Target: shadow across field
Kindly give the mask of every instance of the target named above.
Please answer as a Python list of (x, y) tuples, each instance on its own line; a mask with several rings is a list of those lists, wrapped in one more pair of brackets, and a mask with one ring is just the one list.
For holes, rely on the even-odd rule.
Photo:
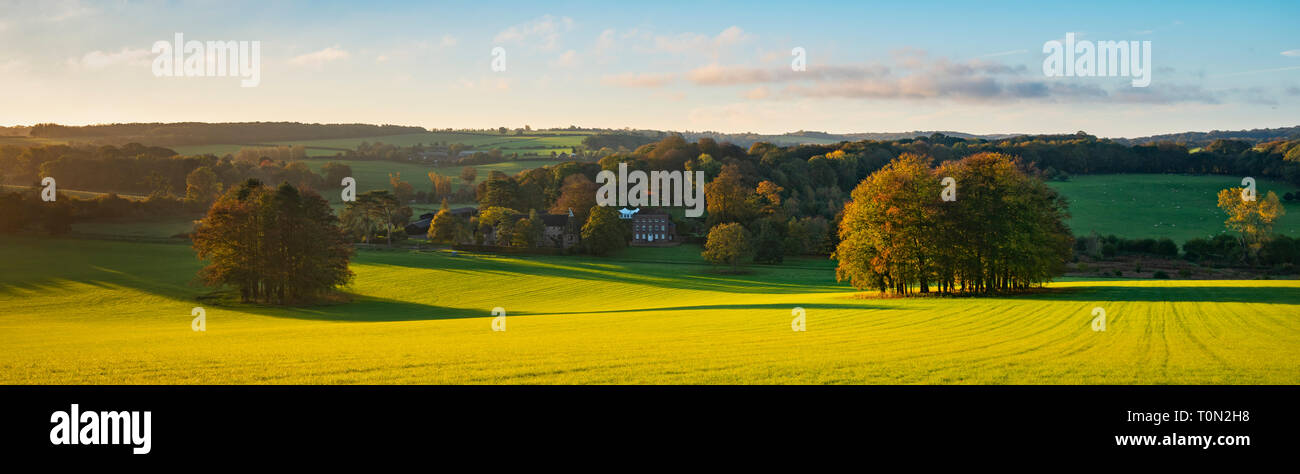
[(650, 312), (679, 311), (733, 310), (762, 310), (766, 311), (777, 310), (790, 311), (795, 305), (807, 309), (838, 309), (861, 310), (874, 310), (887, 309), (886, 307), (861, 304), (822, 304), (818, 303), (793, 305), (788, 303), (780, 303), (778, 304), (735, 304), (701, 305), (666, 307), (656, 307), (595, 311), (547, 312), (537, 313), (537, 315), (557, 315), (604, 314)]
[[(374, 297), (352, 295), (355, 299), (350, 302), (344, 303), (302, 306), (281, 306), (250, 304), (227, 304), (219, 307), (267, 317), (320, 321), (359, 322), (396, 322), (476, 318), (491, 318), (491, 308), (459, 308), (445, 307)], [(529, 313), (511, 311), (509, 317), (529, 316)]]
[(660, 288), (754, 294), (818, 293), (851, 291), (851, 287), (834, 282), (833, 270), (828, 270), (775, 266), (760, 266), (748, 267), (754, 272), (744, 275), (727, 275), (714, 272), (711, 265), (666, 262), (654, 263), (631, 262), (612, 260), (604, 261), (588, 257), (566, 256), (502, 256), (465, 254), (453, 256), (425, 253), (389, 251), (359, 253), (358, 263), (426, 269), (465, 275), (481, 274), (514, 277), (541, 276), (627, 284)]
[[(319, 321), (359, 322), (397, 322), (443, 320), (473, 318), (492, 318), (491, 308), (450, 308), (388, 299), (364, 297), (349, 303), (300, 307), (283, 307), (247, 304), (216, 306), (223, 308), (269, 317)], [(789, 304), (721, 304), (666, 307), (651, 307), (596, 311), (544, 312), (509, 311), (508, 318), (571, 315), (591, 315), (654, 312), (727, 310), (788, 311), (793, 307)], [(862, 310), (885, 309), (878, 306), (846, 304), (805, 304), (800, 306), (806, 309), (841, 309)]]
[(1074, 287), (1049, 289), (1035, 294), (1005, 296), (1005, 298), (1015, 299), (1065, 301), (1121, 301), (1144, 302), (1210, 302), (1300, 304), (1300, 287), (1271, 286), (1234, 287), (1224, 286), (1172, 287), (1127, 286), (1080, 286)]

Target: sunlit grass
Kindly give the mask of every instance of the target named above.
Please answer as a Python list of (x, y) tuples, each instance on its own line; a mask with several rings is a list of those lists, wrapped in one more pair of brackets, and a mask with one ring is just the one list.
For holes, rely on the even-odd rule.
[[(1114, 174), (1074, 176), (1067, 182), (1048, 183), (1069, 199), (1071, 218), (1068, 223), (1075, 235), (1087, 235), (1094, 231), (1099, 235), (1112, 234), (1132, 239), (1169, 237), (1180, 245), (1189, 239), (1210, 237), (1224, 231), (1225, 214), (1217, 206), (1217, 193), (1222, 189), (1240, 186), (1242, 177), (1213, 175)], [(1283, 203), (1289, 213), (1273, 225), (1276, 232), (1300, 239), (1300, 203)], [(1286, 182), (1257, 178), (1258, 195), (1262, 197), (1271, 190), (1281, 198), (1285, 193), (1298, 191), (1296, 187)]]
[[(1300, 281), (1072, 281), (1053, 285), (1054, 291), (1015, 297), (866, 298), (835, 281), (827, 261), (801, 261), (790, 267), (755, 267), (747, 275), (720, 275), (682, 251), (668, 264), (643, 262), (654, 255), (643, 249), (610, 259), (578, 257), (504, 257), (450, 252), (364, 251), (356, 258), (352, 303), (304, 308), (285, 308), (198, 301), (208, 290), (190, 283), (200, 264), (187, 246), (0, 237), (0, 383), (819, 383), (1238, 384), (1300, 384)], [(207, 309), (207, 332), (190, 331), (190, 309), (198, 305)], [(1103, 307), (1109, 318), (1105, 333), (1090, 330), (1092, 308)], [(491, 332), (492, 307), (507, 309), (507, 332)], [(807, 310), (807, 332), (790, 331), (791, 308)]]

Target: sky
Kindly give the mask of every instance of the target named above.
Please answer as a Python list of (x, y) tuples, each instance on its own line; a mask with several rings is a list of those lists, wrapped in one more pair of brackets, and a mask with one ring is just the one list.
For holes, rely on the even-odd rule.
[[(1132, 137), (1177, 132), (1300, 126), (1300, 1), (1171, 2), (936, 2), (808, 2), (673, 2), (444, 2), (144, 1), (0, 0), (0, 125), (202, 121), (295, 121), (319, 123), (384, 123), (440, 128), (586, 127), (770, 133), (810, 130), (838, 133), (946, 130), (973, 133), (1072, 133), (1080, 130), (1106, 137)], [(1135, 88), (1130, 77), (1049, 77), (1043, 73), (1045, 42), (1063, 40), (1069, 32), (1079, 41), (1151, 41), (1151, 84)], [(260, 42), (260, 79), (256, 87), (241, 87), (240, 78), (155, 76), (155, 42), (173, 42), (176, 32), (187, 40)], [(805, 69), (795, 71), (795, 48), (802, 48)], [(504, 71), (492, 68), (504, 56)]]

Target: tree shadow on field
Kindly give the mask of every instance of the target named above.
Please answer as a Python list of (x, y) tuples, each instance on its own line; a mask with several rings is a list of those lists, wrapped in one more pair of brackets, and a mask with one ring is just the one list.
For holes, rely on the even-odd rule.
[(758, 310), (771, 311), (775, 310), (788, 311), (797, 306), (806, 309), (839, 309), (862, 310), (873, 310), (886, 309), (885, 307), (862, 304), (836, 304), (824, 303), (802, 304), (780, 303), (778, 304), (727, 304), (637, 308), (596, 311), (547, 312), (536, 313), (538, 315), (562, 315), (627, 313), (648, 312), (681, 311), (734, 310)]
[(759, 266), (751, 267), (752, 273), (744, 275), (721, 275), (712, 271), (712, 265), (667, 262), (659, 263), (608, 261), (579, 256), (461, 255), (457, 256), (423, 253), (375, 253), (363, 257), (356, 263), (425, 269), (471, 276), (477, 274), (526, 278), (533, 276), (540, 276), (628, 284), (660, 288), (741, 293), (787, 294), (796, 293), (819, 293), (852, 291), (851, 287), (835, 282), (832, 270)]
[[(360, 322), (394, 322), (480, 318), (492, 318), (492, 308), (455, 308), (351, 294), (353, 300), (349, 302), (299, 306), (282, 306), (244, 303), (228, 304), (208, 304), (212, 308), (218, 308), (269, 317), (319, 321)], [(535, 314), (525, 312), (511, 311), (508, 316), (530, 316)]]
[(1300, 304), (1300, 287), (1272, 286), (1231, 287), (1219, 286), (1181, 287), (1123, 286), (1077, 286), (1079, 287), (1055, 288), (1032, 294), (1006, 296), (1013, 299), (1032, 299), (1066, 301), (1122, 301), (1145, 302), (1215, 302)]

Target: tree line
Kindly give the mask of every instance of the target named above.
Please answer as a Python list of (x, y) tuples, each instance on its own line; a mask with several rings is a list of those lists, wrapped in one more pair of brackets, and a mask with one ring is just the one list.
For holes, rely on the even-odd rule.
[(392, 125), (350, 124), (315, 124), (292, 122), (264, 122), (218, 123), (185, 122), (181, 123), (135, 123), (70, 126), (48, 123), (34, 125), (29, 132), (31, 137), (73, 139), (94, 142), (101, 144), (148, 143), (165, 146), (222, 143), (243, 144), (298, 140), (312, 140), (342, 138), (354, 138), (427, 132), (425, 128)]
[[(0, 185), (37, 186), (44, 177), (55, 177), (59, 188), (93, 192), (134, 194), (185, 199), (198, 202), (201, 206), (195, 210), (200, 213), (219, 193), (222, 184), (234, 184), (250, 179), (277, 183), (286, 181), (300, 187), (319, 189), (338, 185), (338, 181), (327, 182), (304, 162), (275, 160), (268, 156), (254, 157), (248, 155), (237, 159), (233, 156), (217, 157), (212, 155), (182, 156), (167, 148), (145, 146), (133, 143), (121, 146), (51, 145), (35, 147), (0, 146)], [(276, 148), (263, 148), (268, 154)]]

